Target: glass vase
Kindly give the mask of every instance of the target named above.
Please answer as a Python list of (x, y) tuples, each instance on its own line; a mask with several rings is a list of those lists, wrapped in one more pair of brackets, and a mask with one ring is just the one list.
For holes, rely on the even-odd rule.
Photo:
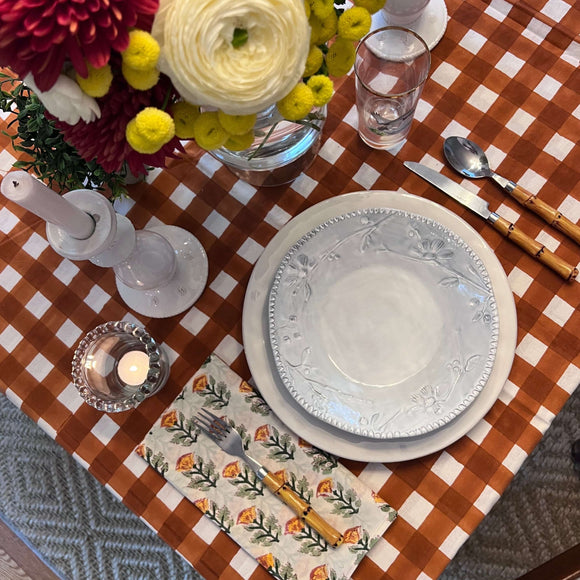
[(273, 105), (259, 114), (254, 130), (255, 138), (251, 147), (242, 151), (233, 151), (223, 148), (211, 151), (212, 155), (219, 160), (239, 178), (255, 186), (276, 186), (290, 183), (311, 165), (320, 148), (322, 139), (322, 130), (326, 117), (326, 106), (319, 109), (311, 115), (312, 119), (305, 124), (287, 121), (281, 117), (275, 105)]

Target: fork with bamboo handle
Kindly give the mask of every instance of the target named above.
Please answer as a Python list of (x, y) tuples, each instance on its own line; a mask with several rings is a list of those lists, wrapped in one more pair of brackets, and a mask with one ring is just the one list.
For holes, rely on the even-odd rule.
[(229, 454), (239, 457), (244, 460), (262, 482), (296, 513), (302, 522), (308, 525), (317, 532), (330, 546), (337, 548), (343, 541), (343, 535), (335, 529), (318, 514), (309, 504), (290, 488), (286, 482), (282, 481), (257, 461), (248, 455), (245, 451), (241, 437), (238, 432), (229, 425), (224, 419), (205, 409), (201, 409), (194, 421), (198, 428), (224, 451)]

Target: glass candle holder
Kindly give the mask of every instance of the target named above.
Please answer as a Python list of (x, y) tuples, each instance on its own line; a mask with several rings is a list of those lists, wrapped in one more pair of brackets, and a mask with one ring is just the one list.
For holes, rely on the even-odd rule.
[(72, 365), (72, 376), (74, 384), (84, 401), (99, 410), (107, 412), (120, 412), (136, 407), (146, 398), (152, 396), (162, 388), (168, 379), (170, 366), (165, 352), (143, 327), (124, 321), (115, 321), (102, 324), (87, 334), (80, 342), (73, 356)]

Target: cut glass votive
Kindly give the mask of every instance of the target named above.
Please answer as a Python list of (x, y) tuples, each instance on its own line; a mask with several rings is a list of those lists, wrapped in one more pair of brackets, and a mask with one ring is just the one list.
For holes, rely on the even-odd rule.
[(168, 379), (170, 366), (165, 352), (144, 328), (132, 323), (121, 321), (103, 323), (87, 334), (80, 342), (73, 356), (72, 365), (72, 376), (74, 384), (84, 401), (99, 410), (111, 413), (124, 411), (136, 407), (146, 398), (152, 396), (162, 388)]

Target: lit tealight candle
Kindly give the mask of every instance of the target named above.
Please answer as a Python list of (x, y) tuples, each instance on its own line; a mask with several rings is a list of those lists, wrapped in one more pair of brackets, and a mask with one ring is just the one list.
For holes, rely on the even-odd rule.
[(145, 382), (149, 369), (149, 357), (145, 352), (139, 351), (129, 351), (120, 358), (117, 368), (119, 379), (127, 385), (134, 386), (140, 385)]

